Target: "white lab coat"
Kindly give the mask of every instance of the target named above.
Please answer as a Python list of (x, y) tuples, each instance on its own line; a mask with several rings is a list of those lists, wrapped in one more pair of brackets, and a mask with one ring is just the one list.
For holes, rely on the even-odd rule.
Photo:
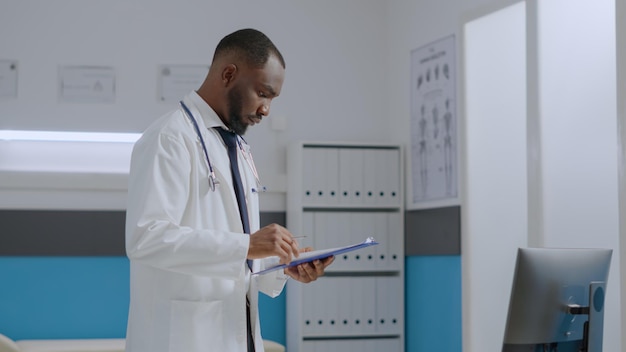
[[(287, 278), (281, 271), (260, 276), (252, 276), (246, 264), (249, 236), (244, 234), (234, 191), (226, 147), (214, 127), (223, 125), (216, 113), (194, 91), (183, 99), (196, 119), (206, 144), (213, 169), (220, 184), (214, 192), (209, 189), (208, 176), (208, 164), (193, 125), (180, 108), (156, 121), (144, 133), (133, 149), (130, 175), (126, 227), (126, 250), (130, 261), (131, 289), (126, 352), (246, 352), (247, 348), (245, 296), (249, 295), (256, 352), (263, 352), (257, 307), (259, 290), (273, 297), (280, 294)], [(259, 229), (259, 214), (257, 186), (250, 167), (239, 149), (238, 156), (252, 233)], [(267, 265), (276, 264), (277, 258), (254, 261), (253, 271), (260, 270)]]

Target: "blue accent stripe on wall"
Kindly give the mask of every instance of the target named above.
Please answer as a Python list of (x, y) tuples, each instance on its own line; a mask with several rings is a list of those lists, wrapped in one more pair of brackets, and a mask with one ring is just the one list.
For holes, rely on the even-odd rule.
[(286, 288), (277, 298), (272, 298), (261, 293), (259, 295), (259, 313), (263, 339), (271, 340), (286, 346)]
[(125, 338), (129, 299), (129, 260), (125, 257), (0, 257), (0, 276), (2, 280), (0, 292), (0, 332), (14, 340), (25, 339), (98, 338)]
[(430, 351), (445, 352), (462, 352), (462, 313), (461, 304), (462, 300), (461, 287), (461, 256), (410, 256), (405, 259), (406, 275), (405, 294), (406, 352)]
[[(0, 257), (0, 332), (15, 340), (24, 339), (93, 338), (121, 338), (125, 336), (129, 299), (129, 263), (127, 257)], [(461, 256), (412, 256), (406, 258), (406, 304), (405, 310), (406, 332), (406, 352), (432, 351), (445, 352), (462, 352), (461, 301)], [(278, 297), (273, 299), (261, 294), (259, 300), (263, 338), (286, 344), (286, 292)]]

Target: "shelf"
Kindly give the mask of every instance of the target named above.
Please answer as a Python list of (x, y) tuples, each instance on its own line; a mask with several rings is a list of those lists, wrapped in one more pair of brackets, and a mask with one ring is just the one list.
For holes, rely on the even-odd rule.
[(338, 277), (349, 276), (353, 277), (366, 276), (398, 276), (402, 275), (402, 271), (400, 269), (396, 270), (369, 270), (355, 271), (357, 270), (349, 271), (338, 271), (340, 270), (335, 271), (331, 269), (332, 265), (325, 272), (325, 276), (330, 277)]
[(401, 207), (398, 205), (379, 206), (367, 205), (368, 204), (360, 205), (315, 205), (307, 204), (302, 206), (302, 211), (324, 211), (328, 210), (337, 211), (400, 211)]
[(398, 145), (380, 145), (349, 143), (299, 143), (288, 149), (287, 225), (293, 233), (307, 234), (307, 245), (317, 248), (334, 248), (360, 242), (371, 236), (380, 244), (349, 253), (339, 254), (322, 278), (305, 285), (290, 280), (287, 284), (287, 350), (296, 352), (329, 351), (360, 351), (367, 347), (379, 351), (404, 351), (404, 228), (402, 150)]
[(373, 339), (396, 338), (401, 338), (401, 333), (396, 334), (380, 333), (379, 334), (375, 333), (369, 334), (354, 333), (350, 334), (337, 335), (335, 334), (319, 335), (311, 335), (303, 336), (303, 340), (307, 341), (322, 340), (335, 340), (348, 339), (352, 340), (357, 339)]

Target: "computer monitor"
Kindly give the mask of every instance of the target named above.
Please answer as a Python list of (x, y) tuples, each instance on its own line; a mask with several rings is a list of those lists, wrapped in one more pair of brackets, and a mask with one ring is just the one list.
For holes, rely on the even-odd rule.
[(604, 315), (604, 300), (612, 250), (606, 249), (520, 248), (518, 252), (502, 351), (507, 352), (573, 351), (602, 352), (603, 319)]

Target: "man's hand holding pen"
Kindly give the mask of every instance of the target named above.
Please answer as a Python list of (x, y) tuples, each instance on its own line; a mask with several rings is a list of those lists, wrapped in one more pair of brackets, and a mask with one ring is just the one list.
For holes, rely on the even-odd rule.
[(293, 258), (297, 258), (299, 254), (298, 242), (294, 239), (292, 234), (285, 228), (277, 224), (271, 224), (260, 229), (256, 232), (250, 235), (250, 243), (248, 251), (247, 259), (259, 259), (274, 256), (278, 257), (281, 264), (289, 263)]
[[(260, 229), (256, 232), (250, 235), (250, 244), (247, 257), (249, 259), (259, 259), (272, 256), (279, 256), (279, 263), (286, 264), (299, 256), (299, 253), (311, 251), (311, 247), (300, 249), (297, 239), (305, 237), (306, 236), (294, 236), (285, 228), (277, 224), (271, 224)], [(319, 260), (316, 260), (285, 269), (284, 273), (294, 279), (301, 282), (307, 283), (315, 280), (324, 274), (325, 268), (333, 262), (334, 257), (330, 257)]]

